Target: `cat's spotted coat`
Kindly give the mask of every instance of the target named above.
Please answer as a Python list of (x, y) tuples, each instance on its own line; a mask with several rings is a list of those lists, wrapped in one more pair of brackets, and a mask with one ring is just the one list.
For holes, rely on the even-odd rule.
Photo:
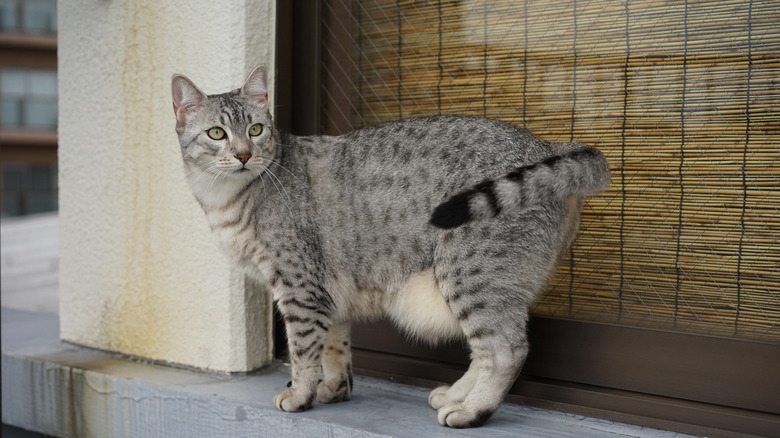
[(441, 424), (453, 427), (480, 426), (496, 410), (518, 374), (528, 351), (526, 332), (529, 305), (539, 295), (574, 238), (584, 197), (602, 191), (610, 182), (607, 162), (598, 150), (581, 144), (548, 142), (510, 124), (486, 119), (446, 116), (411, 119), (354, 130), (340, 136), (295, 136), (277, 131), (268, 110), (266, 71), (262, 66), (254, 71), (239, 90), (207, 96), (186, 78), (177, 74), (172, 80), (174, 109), (187, 180), (226, 252), (250, 276), (269, 284), (286, 323), (293, 383), (274, 398), (277, 407), (285, 411), (308, 410), (316, 399), (326, 404), (351, 399), (350, 322), (387, 316), (410, 335), (430, 341), (462, 336), (471, 350), (472, 363), (463, 377), (452, 385), (433, 390), (429, 399)]

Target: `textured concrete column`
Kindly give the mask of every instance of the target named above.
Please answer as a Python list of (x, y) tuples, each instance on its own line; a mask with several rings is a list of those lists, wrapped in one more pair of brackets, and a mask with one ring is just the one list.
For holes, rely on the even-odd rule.
[(221, 92), (240, 85), (253, 66), (264, 62), (273, 73), (275, 21), (275, 1), (267, 0), (160, 2), (156, 0), (125, 0), (121, 1), (68, 0), (59, 3), (59, 66), (60, 112), (59, 135), (61, 258), (60, 296), (61, 338), (69, 342), (165, 362), (224, 372), (239, 372), (254, 369), (271, 361), (271, 298), (229, 267), (184, 179), (170, 95), (170, 78), (175, 72), (187, 75), (207, 92)]

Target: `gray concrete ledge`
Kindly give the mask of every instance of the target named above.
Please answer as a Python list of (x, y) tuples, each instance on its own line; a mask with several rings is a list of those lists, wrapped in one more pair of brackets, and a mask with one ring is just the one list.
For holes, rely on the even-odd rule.
[(679, 438), (685, 435), (514, 405), (505, 404), (487, 424), (480, 429), (452, 430), (437, 425), (435, 411), (427, 406), (427, 390), (365, 377), (356, 377), (353, 401), (331, 405), (317, 405), (308, 412), (296, 414), (283, 413), (273, 408), (272, 395), (284, 388), (289, 378), (289, 368), (279, 362), (251, 376), (222, 376), (138, 362), (107, 353), (61, 343), (58, 339), (58, 319), (55, 315), (34, 313), (2, 308), (2, 423), (55, 436), (86, 438), (91, 437), (184, 437), (188, 438), (255, 437), (446, 437), (640, 437)]

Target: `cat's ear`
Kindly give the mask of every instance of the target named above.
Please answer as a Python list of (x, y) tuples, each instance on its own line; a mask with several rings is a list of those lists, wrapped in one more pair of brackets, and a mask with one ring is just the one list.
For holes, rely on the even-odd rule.
[(268, 98), (267, 75), (267, 70), (265, 66), (262, 65), (255, 68), (250, 74), (241, 88), (241, 93), (246, 96), (260, 103), (264, 106), (266, 105)]
[(186, 114), (206, 99), (205, 94), (198, 89), (189, 79), (182, 75), (177, 74), (172, 77), (172, 89), (173, 109), (178, 121), (182, 123), (185, 123)]

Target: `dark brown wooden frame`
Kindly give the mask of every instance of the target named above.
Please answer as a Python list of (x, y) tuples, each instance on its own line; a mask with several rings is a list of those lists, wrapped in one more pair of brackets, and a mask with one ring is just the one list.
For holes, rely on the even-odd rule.
[[(520, 377), (510, 391), (509, 401), (699, 435), (720, 436), (771, 436), (780, 430), (780, 345), (598, 323), (534, 317), (530, 323), (531, 351)], [(330, 81), (349, 82), (349, 77), (323, 77), (323, 22), (344, 19), (346, 11), (330, 8), (331, 14), (324, 16), (321, 1), (278, 1), (277, 122), (281, 128), (300, 135), (341, 132), (347, 124), (337, 119), (324, 122), (323, 113), (345, 104), (322, 92)], [(440, 382), (452, 382), (462, 375), (468, 360), (468, 353), (461, 344), (430, 348), (406, 340), (386, 323), (353, 328), (355, 369), (365, 374), (431, 387)], [(350, 54), (341, 49), (328, 51), (328, 62), (348, 62)], [(284, 345), (282, 325), (277, 324), (277, 345)], [(283, 357), (285, 348), (279, 348), (276, 353)]]

